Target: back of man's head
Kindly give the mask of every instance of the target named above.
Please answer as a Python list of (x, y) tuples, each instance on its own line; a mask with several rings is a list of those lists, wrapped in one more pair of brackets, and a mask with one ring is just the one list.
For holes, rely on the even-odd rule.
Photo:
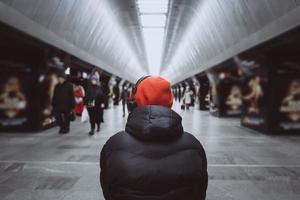
[(136, 89), (136, 93), (134, 94), (134, 98), (137, 103), (138, 107), (142, 107), (150, 105), (158, 105), (166, 107), (171, 108), (173, 103), (173, 96), (171, 90), (171, 86), (170, 82), (165, 79), (161, 77), (147, 77), (138, 84)]

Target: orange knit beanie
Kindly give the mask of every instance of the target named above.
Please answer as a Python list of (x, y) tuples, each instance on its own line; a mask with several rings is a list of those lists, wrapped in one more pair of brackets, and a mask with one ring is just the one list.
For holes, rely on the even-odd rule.
[(149, 105), (157, 105), (164, 106), (170, 108), (172, 107), (173, 101), (173, 96), (171, 90), (171, 86), (170, 82), (161, 77), (149, 77), (145, 79), (138, 85), (137, 90), (134, 96), (134, 98), (138, 105), (138, 107), (143, 107)]

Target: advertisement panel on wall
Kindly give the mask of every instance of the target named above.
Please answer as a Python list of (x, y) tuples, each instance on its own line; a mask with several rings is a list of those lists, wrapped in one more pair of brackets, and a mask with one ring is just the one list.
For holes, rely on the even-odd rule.
[(241, 115), (242, 105), (242, 90), (240, 84), (240, 82), (232, 81), (233, 82), (229, 83), (223, 85), (224, 95), (224, 101), (222, 102), (223, 104), (224, 112), (226, 116), (239, 116)]
[(268, 117), (270, 121), (273, 126), (269, 126), (272, 132), (281, 133), (299, 133), (300, 129), (300, 64), (298, 64), (297, 59), (286, 58), (284, 62), (279, 62), (272, 75), (272, 85), (271, 89), (273, 97), (269, 107), (270, 113)]
[(0, 63), (0, 72), (1, 76), (0, 83), (0, 130), (8, 130), (20, 128), (27, 129), (31, 126), (30, 117), (30, 100), (32, 96), (32, 92), (31, 88), (32, 82), (31, 72), (29, 68), (25, 66), (19, 65), (15, 65), (7, 63)]
[(267, 97), (266, 96), (265, 88), (266, 86), (266, 78), (262, 75), (257, 74), (257, 75), (252, 76), (245, 79), (243, 90), (243, 109), (242, 124), (246, 126), (249, 126), (258, 130), (262, 130), (265, 128), (266, 122), (265, 116), (266, 110), (265, 102)]
[(281, 95), (279, 109), (278, 107), (279, 117), (278, 119), (279, 123), (279, 128), (285, 131), (296, 131), (300, 130), (300, 80), (299, 76), (297, 77), (289, 78), (282, 81), (283, 85), (282, 87), (279, 87), (278, 93), (282, 94)]
[(263, 64), (259, 61), (253, 59), (253, 60), (244, 59), (240, 57), (235, 57), (234, 59), (236, 63), (243, 72), (244, 77), (242, 85), (242, 100), (243, 102), (241, 120), (241, 124), (247, 127), (252, 128), (256, 130), (262, 131), (266, 131), (267, 120), (266, 117), (267, 110), (266, 103), (268, 98), (266, 89), (268, 82), (267, 74), (264, 70)]
[(211, 104), (211, 113), (217, 113), (218, 116), (231, 117), (237, 117), (241, 115), (242, 105), (243, 101), (242, 100), (242, 95), (241, 80), (243, 77), (242, 71), (230, 60), (225, 63), (221, 64), (208, 72), (209, 81), (210, 81), (212, 99)]

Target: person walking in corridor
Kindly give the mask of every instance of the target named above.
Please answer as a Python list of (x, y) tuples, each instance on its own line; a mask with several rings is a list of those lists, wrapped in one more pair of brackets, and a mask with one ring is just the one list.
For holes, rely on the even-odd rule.
[(82, 113), (84, 108), (84, 104), (83, 99), (85, 95), (85, 92), (83, 88), (80, 84), (77, 83), (75, 86), (74, 93), (76, 106), (75, 104), (75, 110), (74, 108), (76, 115), (81, 116)]
[(184, 131), (182, 125), (182, 119), (176, 112), (171, 109), (173, 102), (173, 98), (170, 85), (168, 81), (160, 77), (144, 77), (137, 82), (133, 90), (133, 96), (134, 102), (130, 102), (136, 106), (129, 114), (125, 130), (118, 133), (111, 137), (106, 143), (101, 151), (100, 166), (101, 170), (100, 175), (100, 181), (105, 199), (108, 200), (172, 200), (204, 200), (206, 197), (206, 193), (208, 181), (206, 154), (200, 142), (192, 135)]
[(56, 120), (60, 128), (59, 133), (61, 134), (65, 134), (69, 133), (70, 129), (70, 120), (75, 104), (75, 100), (73, 86), (72, 84), (66, 81), (66, 76), (63, 70), (61, 70), (61, 71), (57, 73), (58, 79), (58, 83), (55, 87), (52, 102), (53, 109)]
[(126, 86), (124, 86), (121, 93), (122, 108), (123, 110), (123, 117), (125, 117), (126, 110), (127, 104), (127, 103), (129, 96), (128, 87)]
[(100, 86), (99, 87), (100, 80), (99, 82), (99, 77), (93, 74), (90, 78), (90, 83), (87, 88), (86, 90), (86, 94), (84, 98), (84, 102), (88, 112), (89, 116), (91, 129), (89, 133), (90, 136), (94, 135), (96, 126), (97, 126), (97, 132), (99, 132), (101, 123), (104, 122), (103, 117), (104, 103), (104, 99), (105, 97), (103, 92)]
[(189, 110), (190, 106), (192, 105), (193, 91), (188, 87), (184, 94), (183, 99), (183, 100), (186, 110)]

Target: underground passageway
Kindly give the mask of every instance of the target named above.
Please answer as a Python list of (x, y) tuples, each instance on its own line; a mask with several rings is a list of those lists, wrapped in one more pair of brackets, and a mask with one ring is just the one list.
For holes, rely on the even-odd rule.
[[(71, 126), (71, 133), (67, 135), (58, 135), (58, 129), (54, 128), (38, 134), (0, 134), (0, 200), (31, 199), (47, 200), (92, 200), (99, 199), (104, 200), (100, 187), (99, 178), (99, 151), (110, 136), (123, 129), (126, 121), (122, 116), (121, 105), (111, 108), (105, 112), (105, 122), (100, 133), (92, 138), (88, 136), (89, 127), (88, 123), (82, 124), (79, 120)], [(241, 199), (245, 200), (262, 199), (283, 200), (281, 199), (299, 200), (300, 181), (299, 183), (300, 171), (299, 146), (300, 138), (293, 136), (281, 136), (275, 137), (263, 135), (241, 127), (238, 120), (230, 119), (219, 119), (211, 116), (207, 113), (196, 110), (184, 111), (180, 110), (180, 104), (176, 103), (174, 109), (182, 115), (184, 128), (195, 135), (202, 143), (206, 151), (208, 160), (209, 182), (207, 200), (218, 200)]]
[[(300, 192), (300, 0), (0, 0), (0, 200), (105, 200), (131, 200), (300, 200)], [(132, 113), (132, 117), (122, 116), (127, 107)], [(82, 123), (80, 115), (91, 118), (90, 122)], [(174, 98), (173, 108), (179, 115), (169, 109)], [(192, 134), (182, 132), (181, 116), (184, 130)], [(115, 134), (126, 128), (126, 132)]]

